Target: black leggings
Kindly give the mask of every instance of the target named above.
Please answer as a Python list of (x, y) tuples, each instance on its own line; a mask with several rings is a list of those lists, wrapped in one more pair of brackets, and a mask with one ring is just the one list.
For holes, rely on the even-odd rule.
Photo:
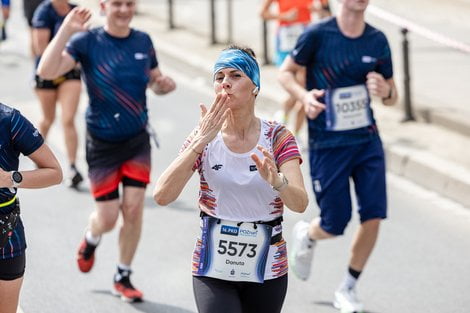
[(199, 313), (277, 313), (281, 312), (287, 289), (288, 281), (287, 274), (282, 277), (266, 281), (262, 284), (249, 282), (236, 282), (221, 280), (209, 277), (193, 276), (193, 289), (198, 310)]

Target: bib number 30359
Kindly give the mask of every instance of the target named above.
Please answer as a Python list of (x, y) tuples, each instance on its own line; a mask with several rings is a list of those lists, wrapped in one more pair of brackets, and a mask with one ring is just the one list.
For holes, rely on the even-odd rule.
[(240, 223), (218, 219), (206, 216), (203, 217), (202, 234), (201, 238), (202, 244), (198, 275), (205, 276), (232, 281), (263, 282), (265, 270), (272, 232), (272, 227), (268, 225), (248, 223)]
[(327, 90), (325, 95), (326, 109), (326, 129), (332, 131), (340, 131), (356, 129), (368, 126), (372, 124), (372, 120), (370, 110), (370, 99), (368, 91), (365, 85), (362, 84), (353, 86), (340, 88), (330, 89)]

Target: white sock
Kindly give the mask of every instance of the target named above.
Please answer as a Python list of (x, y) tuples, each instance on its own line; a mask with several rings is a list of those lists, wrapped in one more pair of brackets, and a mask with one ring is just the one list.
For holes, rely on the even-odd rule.
[(97, 246), (99, 244), (101, 237), (101, 236), (96, 237), (92, 235), (91, 231), (89, 230), (88, 230), (85, 235), (85, 238), (88, 243), (92, 245)]
[(357, 278), (353, 277), (349, 272), (347, 272), (345, 277), (344, 277), (343, 281), (340, 286), (339, 289), (346, 289), (351, 290), (349, 289), (354, 289), (357, 282)]
[(117, 265), (120, 270), (125, 271), (131, 271), (131, 269), (130, 265), (127, 265), (125, 264), (120, 263)]

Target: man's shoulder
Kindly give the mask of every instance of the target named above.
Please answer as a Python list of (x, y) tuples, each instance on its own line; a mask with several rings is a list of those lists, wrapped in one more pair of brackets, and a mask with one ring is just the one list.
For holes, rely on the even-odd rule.
[(34, 12), (34, 15), (38, 21), (40, 20), (49, 19), (53, 18), (57, 16), (56, 12), (53, 7), (51, 2), (49, 1), (42, 1), (37, 7)]
[(71, 39), (71, 41), (85, 41), (93, 39), (103, 35), (104, 32), (103, 27), (96, 27), (98, 28), (93, 28), (88, 30), (79, 32), (74, 34)]
[(53, 6), (51, 1), (47, 0), (42, 2), (38, 5), (38, 6), (36, 10), (37, 11), (43, 14), (53, 15), (57, 15), (57, 14)]
[(0, 103), (0, 114), (3, 115), (10, 115), (14, 114), (16, 110), (13, 108), (2, 103)]
[(366, 27), (365, 32), (367, 36), (372, 36), (384, 39), (386, 39), (386, 36), (384, 32), (372, 25), (368, 23), (366, 23)]
[(19, 113), (18, 111), (13, 108), (2, 103), (0, 103), (0, 125), (5, 125), (3, 126), (10, 125), (9, 123), (6, 123), (6, 121), (10, 121), (15, 113)]
[(136, 29), (132, 28), (132, 37), (136, 39), (137, 40), (142, 41), (144, 40), (149, 41), (151, 40), (149, 34), (146, 32)]
[(39, 9), (45, 10), (45, 9), (49, 10), (49, 9), (53, 8), (52, 4), (50, 0), (47, 0), (40, 2), (36, 10), (41, 10)]
[(320, 34), (332, 32), (337, 32), (339, 31), (335, 17), (330, 17), (321, 20), (317, 22), (312, 23), (307, 27), (307, 31), (314, 34)]

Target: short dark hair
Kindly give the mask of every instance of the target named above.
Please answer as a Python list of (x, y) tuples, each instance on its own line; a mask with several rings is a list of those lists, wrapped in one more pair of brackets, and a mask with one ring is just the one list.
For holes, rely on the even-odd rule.
[(252, 57), (256, 60), (256, 56), (254, 50), (247, 46), (242, 46), (235, 44), (231, 44), (226, 48), (222, 50), (238, 50), (242, 51), (246, 53)]

